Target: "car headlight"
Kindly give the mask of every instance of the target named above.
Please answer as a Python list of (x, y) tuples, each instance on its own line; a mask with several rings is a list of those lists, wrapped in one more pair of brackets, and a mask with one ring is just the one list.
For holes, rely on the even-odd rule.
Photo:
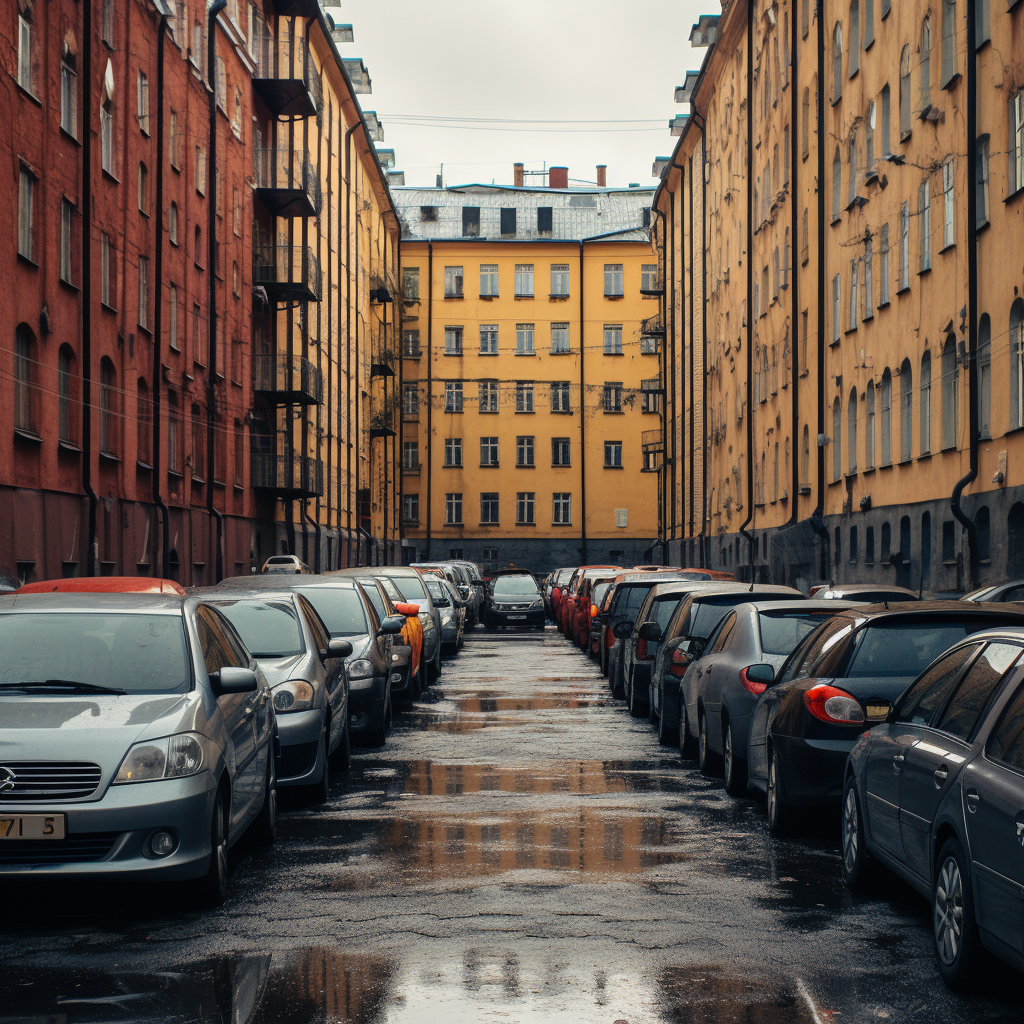
[(530, 605), (530, 609), (533, 610), (540, 609), (543, 605), (543, 601), (540, 599), (538, 599), (533, 601)]
[(137, 743), (130, 748), (117, 773), (113, 783), (132, 783), (184, 777), (194, 774), (203, 769), (204, 753), (200, 738), (193, 734), (183, 733), (167, 737)]
[(350, 679), (358, 679), (370, 677), (374, 676), (374, 670), (372, 662), (367, 659), (356, 659), (349, 662), (347, 666), (348, 674)]
[(313, 688), (306, 680), (290, 680), (274, 685), (272, 689), (274, 706), (277, 711), (284, 712), (290, 712), (310, 709), (314, 696)]
[(429, 613), (421, 617), (422, 626), (424, 633), (434, 632), (435, 626), (433, 618)]

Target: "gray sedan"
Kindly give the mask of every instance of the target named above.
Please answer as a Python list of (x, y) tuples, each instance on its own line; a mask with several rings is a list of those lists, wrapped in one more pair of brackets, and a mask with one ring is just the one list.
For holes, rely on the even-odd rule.
[(197, 895), (205, 904), (221, 904), (226, 896), (228, 850), (251, 825), (265, 842), (276, 835), (276, 788), (273, 752), (275, 712), (266, 679), (227, 619), (207, 601), (166, 595), (89, 593), (0, 597), (0, 746), (0, 879), (102, 876), (111, 879), (195, 880)]

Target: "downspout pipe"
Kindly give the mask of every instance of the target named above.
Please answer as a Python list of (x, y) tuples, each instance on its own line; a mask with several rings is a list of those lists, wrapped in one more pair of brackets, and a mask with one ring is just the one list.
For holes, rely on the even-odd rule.
[(800, 164), (799, 155), (798, 62), (798, 35), (797, 18), (794, 12), (791, 22), (790, 56), (791, 60), (790, 80), (791, 104), (790, 162), (792, 181), (790, 193), (791, 213), (791, 240), (788, 272), (792, 296), (790, 307), (792, 314), (791, 385), (791, 491), (789, 525), (795, 525), (798, 521), (799, 507), (799, 458), (797, 448), (799, 441), (799, 389), (800, 371), (798, 355), (799, 349), (799, 276), (796, 272), (796, 247), (798, 243), (798, 217), (797, 186)]
[(345, 340), (346, 350), (346, 411), (347, 415), (346, 472), (348, 495), (348, 503), (346, 549), (346, 566), (352, 566), (353, 517), (356, 495), (352, 485), (353, 481), (352, 466), (353, 443), (352, 433), (353, 413), (352, 390), (352, 348), (351, 344), (353, 275), (352, 264), (351, 199), (351, 137), (361, 123), (358, 119), (345, 133), (343, 142), (345, 154), (345, 243), (346, 278)]
[(586, 423), (585, 346), (584, 263), (584, 253), (585, 239), (579, 239), (579, 253), (580, 280), (579, 287), (580, 351), (580, 454), (581, 476), (581, 564), (588, 565), (586, 482), (586, 454), (585, 433)]
[[(663, 445), (667, 451), (668, 418), (667, 414), (668, 396), (667, 387), (669, 376), (667, 363), (668, 286), (668, 282), (674, 279), (674, 271), (669, 273), (669, 239), (667, 222), (664, 212), (656, 206), (652, 206), (652, 213), (661, 220), (661, 241), (662, 265), (658, 267), (662, 282), (661, 312), (666, 330), (666, 344), (659, 347), (659, 374), (662, 385), (662, 401), (659, 407), (659, 421)], [(658, 470), (658, 534), (662, 549), (662, 558), (667, 564), (668, 554), (668, 528), (666, 524), (665, 506), (668, 500), (668, 482), (667, 461), (663, 450), (662, 463)], [(673, 375), (673, 396), (675, 381)]]
[[(707, 283), (707, 223), (706, 194), (707, 169), (706, 122), (705, 115), (694, 107), (692, 115), (701, 133), (701, 230), (702, 234), (701, 253), (701, 313), (702, 327), (701, 336), (702, 358), (701, 390), (702, 404), (701, 445), (702, 477), (699, 542), (699, 566), (704, 568), (707, 561), (705, 551), (707, 460), (706, 455), (707, 421), (707, 358), (707, 324), (706, 305)], [(694, 533), (695, 481), (693, 454), (695, 426), (694, 403), (691, 397), (691, 465), (690, 469), (691, 503), (690, 534)], [(691, 337), (690, 384), (694, 387), (694, 339), (691, 321)], [(693, 218), (691, 209), (691, 247), (692, 251)], [(693, 181), (691, 173), (690, 196), (692, 205)]]
[(432, 425), (432, 358), (433, 354), (432, 337), (433, 312), (432, 305), (433, 281), (433, 249), (432, 242), (428, 241), (427, 307), (427, 391), (426, 402), (427, 412), (426, 457), (427, 496), (426, 513), (426, 560), (430, 560), (431, 553), (432, 515)]
[[(154, 336), (152, 378), (152, 498), (160, 516), (161, 544), (160, 557), (155, 574), (166, 579), (169, 560), (169, 512), (161, 494), (161, 422), (162, 400), (161, 376), (162, 364), (162, 301), (156, 301), (154, 313)], [(159, 212), (156, 237), (155, 272), (158, 294), (162, 292), (163, 283), (164, 207), (164, 110), (165, 46), (168, 15), (161, 12), (158, 41), (156, 131), (157, 135), (156, 194), (156, 207)]]
[(227, 5), (227, 0), (214, 0), (208, 10), (207, 59), (209, 114), (209, 165), (212, 177), (208, 199), (208, 254), (209, 296), (207, 406), (207, 509), (216, 526), (215, 583), (223, 579), (223, 514), (214, 507), (216, 374), (217, 370), (217, 316), (216, 275), (217, 261), (216, 209), (219, 190), (217, 180), (217, 123), (216, 18)]
[[(976, 29), (973, 5), (969, 5), (967, 13), (967, 78), (966, 119), (968, 166), (971, 170), (967, 190), (968, 248), (968, 297), (967, 310), (968, 332), (969, 454), (969, 471), (955, 484), (950, 501), (951, 512), (966, 530), (968, 547), (967, 572), (967, 590), (977, 587), (977, 530), (974, 520), (965, 513), (961, 505), (962, 492), (977, 478), (979, 449), (978, 432), (978, 387), (976, 367), (978, 313), (977, 204), (977, 194), (974, 179), (977, 155), (977, 82)], [(962, 559), (958, 569), (957, 589), (964, 589)]]

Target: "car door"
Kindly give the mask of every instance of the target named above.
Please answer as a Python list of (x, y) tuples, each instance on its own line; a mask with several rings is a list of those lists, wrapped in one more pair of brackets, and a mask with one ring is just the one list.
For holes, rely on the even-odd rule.
[(722, 692), (724, 688), (726, 667), (723, 660), (724, 654), (736, 632), (738, 623), (737, 613), (734, 611), (727, 614), (719, 625), (713, 647), (709, 644), (709, 652), (696, 663), (696, 688), (703, 693), (703, 702), (707, 723), (709, 745), (714, 752), (721, 753), (723, 748), (721, 722)]
[(1024, 685), (1020, 685), (1001, 715), (985, 747), (983, 756), (979, 755), (965, 769), (963, 777), (967, 829), (973, 863), (973, 877), (977, 919), (980, 927), (1020, 955), (1024, 950)]
[(327, 697), (327, 703), (330, 708), (330, 734), (328, 746), (328, 754), (332, 752), (341, 738), (344, 726), (344, 716), (347, 712), (346, 703), (347, 692), (343, 658), (324, 658), (330, 644), (330, 634), (319, 615), (304, 596), (297, 595), (297, 601), (301, 610), (309, 635), (308, 642), (312, 645), (316, 662), (319, 662), (319, 669), (314, 664), (314, 670), (322, 673)]
[(981, 648), (982, 644), (968, 644), (955, 649), (934, 663), (914, 682), (895, 704), (889, 721), (871, 730), (865, 768), (865, 783), (866, 805), (864, 809), (867, 831), (872, 842), (894, 857), (901, 863), (905, 862), (900, 823), (900, 795), (907, 750), (919, 739), (938, 710), (942, 706), (966, 667)]
[(969, 753), (974, 731), (1005, 674), (1019, 657), (1022, 649), (1018, 644), (998, 641), (987, 644), (960, 679), (951, 697), (933, 717), (931, 727), (907, 747), (900, 793), (900, 831), (903, 842), (905, 864), (918, 876), (928, 881), (931, 877), (931, 841), (932, 824), (941, 801), (957, 779)]

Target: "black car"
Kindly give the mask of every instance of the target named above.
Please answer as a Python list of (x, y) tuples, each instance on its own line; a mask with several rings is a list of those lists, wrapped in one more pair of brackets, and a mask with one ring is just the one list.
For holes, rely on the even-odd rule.
[(976, 605), (960, 602), (922, 602), (884, 606), (870, 605), (841, 611), (803, 640), (759, 699), (751, 718), (748, 758), (749, 785), (767, 796), (769, 828), (778, 835), (790, 828), (798, 808), (813, 809), (838, 805), (842, 797), (847, 756), (866, 727), (885, 720), (898, 696), (936, 657), (971, 634), (990, 628), (1024, 625), (1024, 610), (1010, 605)]
[(925, 670), (896, 702), (884, 723), (863, 734), (851, 751), (846, 770), (842, 809), (843, 873), (850, 887), (864, 887), (872, 858), (878, 859), (931, 901), (935, 950), (940, 972), (951, 987), (964, 987), (985, 974), (978, 955), (982, 946), (1024, 971), (1024, 656), (1024, 628), (1002, 628), (975, 634), (953, 647)]
[(546, 617), (542, 595), (532, 574), (523, 573), (518, 575), (504, 574), (493, 579), (490, 589), (490, 598), (487, 611), (487, 625), (491, 628), (525, 628), (544, 629)]

